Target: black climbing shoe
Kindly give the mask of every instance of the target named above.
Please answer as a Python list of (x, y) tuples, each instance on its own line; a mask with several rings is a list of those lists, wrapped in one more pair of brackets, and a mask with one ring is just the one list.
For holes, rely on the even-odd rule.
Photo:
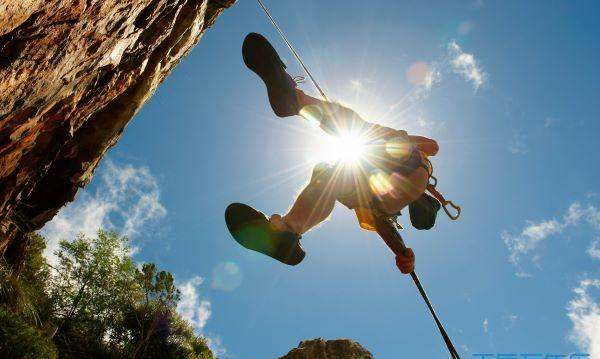
[(285, 71), (286, 67), (278, 55), (276, 51), (264, 36), (256, 33), (250, 33), (245, 38), (242, 49), (243, 57), (246, 66), (258, 75), (262, 79), (266, 86), (271, 107), (277, 116), (282, 117), (297, 115), (300, 110), (296, 93), (296, 83), (289, 74)]
[(291, 232), (278, 230), (269, 221), (264, 214), (247, 205), (239, 203), (233, 203), (228, 206), (225, 212), (225, 218), (228, 229), (235, 240), (240, 244), (246, 248), (262, 253), (288, 265), (297, 265), (304, 259), (305, 253), (299, 244), (300, 236)]

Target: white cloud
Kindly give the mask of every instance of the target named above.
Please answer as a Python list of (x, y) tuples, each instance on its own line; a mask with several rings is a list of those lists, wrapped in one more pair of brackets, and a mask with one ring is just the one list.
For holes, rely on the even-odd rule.
[[(406, 76), (409, 83), (413, 85), (409, 92), (402, 95), (402, 97), (392, 103), (389, 107), (389, 113), (393, 112), (400, 108), (402, 112), (397, 115), (398, 117), (429, 97), (435, 87), (451, 72), (461, 75), (463, 78), (472, 83), (476, 90), (482, 86), (487, 80), (487, 74), (482, 70), (473, 54), (463, 52), (458, 44), (454, 40), (446, 46), (444, 54), (435, 60), (426, 62), (422, 61), (417, 61), (411, 64), (406, 72)], [(364, 81), (351, 80), (350, 87), (355, 90), (362, 90)], [(467, 21), (460, 25), (459, 31), (467, 32), (470, 31), (473, 25), (471, 22)]]
[[(147, 224), (166, 216), (166, 209), (160, 201), (160, 193), (158, 185), (155, 179), (146, 167), (137, 167), (130, 165), (121, 165), (108, 161), (99, 169), (99, 182), (94, 194), (87, 190), (81, 191), (75, 201), (62, 208), (54, 219), (45, 225), (40, 232), (47, 240), (45, 255), (51, 263), (57, 263), (54, 254), (58, 247), (59, 240), (72, 240), (80, 233), (90, 237), (95, 235), (98, 229), (114, 230), (131, 238), (138, 234), (141, 228)], [(134, 247), (133, 252), (138, 250)]]
[(485, 318), (483, 321), (482, 326), (485, 333), (488, 333), (489, 327), (489, 322), (488, 318)]
[(563, 226), (555, 220), (550, 220), (537, 223), (532, 223), (527, 227), (523, 230), (522, 234), (527, 237), (533, 242), (536, 242), (544, 239), (550, 235), (557, 233), (561, 231)]
[(194, 324), (196, 327), (201, 328), (205, 327), (206, 324), (212, 313), (211, 308), (211, 304), (210, 302), (206, 300), (201, 300), (196, 312), (196, 320)]
[(205, 339), (209, 348), (210, 348), (213, 354), (216, 358), (220, 358), (224, 356), (227, 352), (226, 348), (223, 346), (222, 341), (220, 337), (215, 335), (207, 335), (209, 336), (205, 336)]
[(407, 72), (408, 80), (414, 85), (410, 91), (402, 96), (399, 100), (396, 101), (388, 107), (390, 112), (401, 109), (403, 113), (428, 97), (435, 86), (441, 82), (442, 78), (442, 69), (436, 62), (426, 63), (419, 61), (412, 65)]
[[(539, 267), (541, 258), (539, 254), (534, 254), (542, 242), (554, 235), (562, 233), (566, 228), (586, 223), (596, 230), (600, 229), (600, 211), (593, 205), (584, 206), (578, 202), (574, 202), (569, 207), (561, 219), (553, 219), (537, 221), (527, 221), (527, 224), (519, 234), (512, 234), (506, 231), (501, 233), (501, 237), (510, 253), (509, 258), (510, 262), (518, 268), (517, 276), (522, 277), (531, 276), (522, 270), (520, 266), (522, 257), (527, 254), (531, 254), (532, 261)], [(600, 256), (598, 245), (595, 240), (588, 250), (588, 254), (592, 257)]]
[(564, 225), (578, 225), (581, 221), (585, 221), (587, 223), (593, 228), (600, 231), (600, 210), (593, 205), (588, 205), (587, 207), (583, 207), (580, 202), (575, 202), (569, 207), (567, 212), (564, 217)]
[(588, 249), (587, 250), (587, 254), (591, 257), (595, 259), (600, 259), (600, 238), (595, 238)]
[(600, 304), (598, 301), (598, 297), (594, 297), (590, 292), (595, 289), (600, 289), (600, 279), (585, 279), (580, 282), (578, 287), (574, 289), (575, 297), (567, 304), (567, 314), (573, 325), (568, 337), (574, 343), (583, 351), (589, 354), (591, 358), (600, 358)]
[(487, 74), (482, 70), (473, 54), (464, 52), (459, 45), (455, 41), (451, 41), (448, 45), (448, 50), (451, 64), (455, 73), (462, 75), (466, 80), (471, 82), (476, 90), (480, 88), (487, 80)]
[(177, 285), (181, 295), (180, 301), (177, 306), (177, 312), (187, 321), (193, 326), (196, 331), (201, 332), (205, 326), (212, 313), (211, 310), (211, 303), (206, 300), (201, 300), (198, 292), (198, 288), (204, 281), (202, 277), (197, 276), (183, 283)]
[(212, 334), (206, 335), (204, 332), (206, 325), (212, 314), (211, 301), (201, 298), (199, 291), (199, 287), (203, 284), (204, 280), (201, 276), (196, 276), (183, 283), (178, 283), (177, 286), (180, 292), (180, 301), (178, 302), (176, 310), (187, 322), (191, 324), (195, 332), (203, 335), (206, 340), (208, 346), (217, 357), (221, 356), (226, 353), (226, 349), (222, 344), (220, 337)]
[(440, 71), (435, 68), (432, 68), (427, 72), (423, 81), (423, 86), (425, 90), (430, 91), (434, 85), (438, 84), (441, 80), (442, 76)]
[(545, 240), (548, 236), (561, 232), (563, 227), (560, 223), (555, 220), (546, 220), (548, 221), (534, 222), (529, 221), (527, 226), (523, 229), (521, 233), (517, 235), (512, 235), (507, 232), (503, 232), (501, 236), (510, 253), (509, 260), (515, 265), (519, 264), (521, 256), (530, 252), (536, 249), (541, 241)]

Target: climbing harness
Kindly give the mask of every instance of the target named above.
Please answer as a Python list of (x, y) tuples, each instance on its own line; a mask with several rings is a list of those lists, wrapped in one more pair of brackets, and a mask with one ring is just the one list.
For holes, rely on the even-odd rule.
[[(394, 218), (384, 214), (379, 214), (374, 217), (375, 230), (394, 254), (402, 257), (407, 249), (401, 236), (397, 230), (402, 228), (395, 222)], [(262, 0), (257, 0), (261, 8), (305, 72), (324, 100), (330, 101), (300, 56), (273, 17), (265, 4)], [(427, 306), (440, 332), (450, 354), (452, 359), (461, 359), (437, 315), (416, 273), (413, 270), (410, 275)], [(432, 174), (432, 165), (429, 170), (430, 180), (433, 179), (434, 183), (429, 182), (427, 189), (442, 205), (446, 213), (452, 220), (456, 220), (460, 215), (462, 209), (451, 201), (448, 201), (436, 190), (437, 180)], [(456, 214), (454, 216), (447, 208), (448, 204), (456, 210)]]

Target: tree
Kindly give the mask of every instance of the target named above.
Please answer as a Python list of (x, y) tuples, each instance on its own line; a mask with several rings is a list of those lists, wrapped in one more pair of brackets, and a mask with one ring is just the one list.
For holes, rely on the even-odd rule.
[(48, 336), (42, 323), (48, 323), (51, 304), (46, 292), (46, 284), (49, 276), (48, 267), (42, 254), (45, 244), (41, 236), (33, 234), (26, 238), (28, 242), (26, 246), (30, 254), (25, 259), (18, 273), (5, 261), (0, 262), (0, 358), (57, 358), (56, 348)]
[(212, 359), (213, 355), (202, 337), (195, 335), (191, 327), (175, 310), (180, 297), (172, 273), (159, 270), (151, 263), (144, 263), (139, 268), (131, 261), (127, 239), (112, 232), (99, 231), (94, 239), (81, 235), (71, 242), (62, 241), (56, 254), (59, 263), (51, 267), (43, 257), (44, 241), (42, 237), (34, 235), (28, 248), (27, 259), (19, 277), (12, 276), (9, 266), (0, 266), (0, 357), (54, 358), (58, 352), (58, 358), (161, 358)]
[(46, 292), (46, 286), (49, 276), (49, 268), (45, 259), (42, 254), (45, 247), (44, 238), (36, 234), (31, 234), (27, 239), (28, 254), (23, 263), (21, 269), (18, 273), (12, 270), (11, 266), (5, 261), (0, 262), (0, 304), (4, 306), (10, 311), (24, 317), (27, 321), (35, 324), (39, 324), (48, 320), (50, 302)]

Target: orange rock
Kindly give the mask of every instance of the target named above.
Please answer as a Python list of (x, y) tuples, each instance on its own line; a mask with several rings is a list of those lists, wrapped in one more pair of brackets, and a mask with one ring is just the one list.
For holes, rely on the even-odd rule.
[(56, 214), (62, 206), (73, 199), (78, 189), (89, 182), (94, 170), (105, 153), (119, 138), (126, 125), (183, 56), (196, 44), (203, 33), (223, 10), (233, 4), (235, 0), (4, 0), (0, 6), (0, 252), (6, 256), (12, 246), (17, 247), (23, 232), (39, 229)]

